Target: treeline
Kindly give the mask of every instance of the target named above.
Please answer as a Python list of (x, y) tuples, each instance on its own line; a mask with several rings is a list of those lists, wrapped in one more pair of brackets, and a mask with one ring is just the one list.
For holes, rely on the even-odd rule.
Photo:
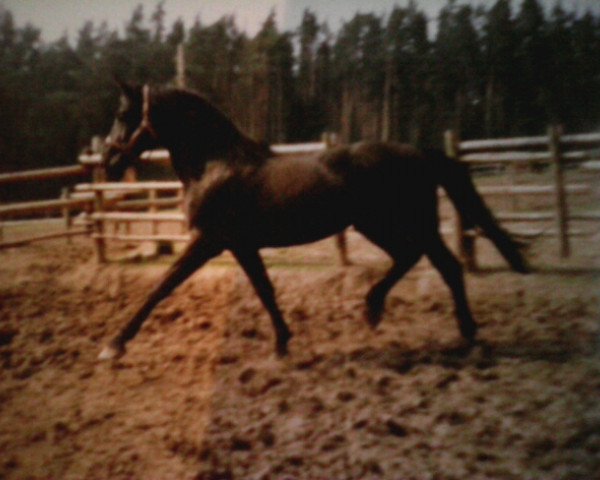
[(549, 123), (562, 123), (569, 132), (596, 129), (600, 115), (600, 18), (591, 13), (574, 14), (559, 5), (546, 13), (538, 0), (524, 0), (517, 4), (507, 0), (498, 0), (489, 8), (475, 8), (449, 0), (435, 19), (428, 19), (414, 1), (385, 15), (358, 14), (334, 32), (311, 11), (306, 11), (296, 31), (280, 31), (272, 13), (255, 36), (249, 36), (237, 28), (234, 17), (226, 17), (209, 26), (198, 20), (188, 29), (180, 19), (167, 27), (163, 2), (149, 12), (137, 7), (122, 32), (87, 21), (72, 40), (66, 38), (50, 43), (42, 43), (40, 30), (32, 26), (17, 27), (9, 10), (0, 10), (0, 170), (7, 171), (73, 162), (79, 150), (96, 134), (108, 131), (116, 104), (117, 91), (112, 81), (114, 75), (136, 82), (160, 85), (174, 83), (176, 46), (184, 44), (187, 85), (203, 93), (234, 118), (240, 127), (257, 139), (272, 142), (313, 141), (325, 131), (337, 131), (346, 142), (363, 138), (396, 139), (422, 145), (440, 145), (443, 129), (454, 128), (464, 138), (540, 134)]

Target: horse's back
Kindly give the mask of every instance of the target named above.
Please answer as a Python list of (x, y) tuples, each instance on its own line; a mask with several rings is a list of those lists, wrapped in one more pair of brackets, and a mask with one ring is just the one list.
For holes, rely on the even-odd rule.
[(334, 193), (340, 189), (340, 178), (332, 172), (328, 166), (319, 161), (319, 157), (312, 155), (305, 156), (283, 157), (275, 157), (268, 159), (264, 165), (257, 170), (255, 177), (256, 184), (258, 184), (263, 195), (276, 201), (280, 197), (288, 202), (296, 198), (319, 195), (325, 192)]
[(435, 186), (431, 179), (430, 170), (418, 150), (401, 144), (362, 143), (350, 146), (331, 149), (319, 155), (268, 158), (261, 165), (239, 168), (224, 164), (216, 164), (189, 193), (191, 223), (203, 231), (227, 236), (231, 243), (243, 242), (266, 246), (278, 246), (313, 241), (338, 232), (351, 224), (357, 226), (371, 224), (379, 228), (400, 230), (400, 225), (430, 223), (435, 211)]
[(326, 152), (321, 156), (320, 160), (327, 168), (341, 179), (351, 191), (363, 197), (398, 196), (398, 195), (420, 197), (424, 192), (428, 195), (437, 183), (437, 174), (435, 166), (417, 149), (409, 145), (391, 142), (361, 142), (349, 146), (332, 149)]
[(390, 190), (421, 188), (434, 180), (433, 169), (427, 158), (418, 149), (406, 144), (391, 142), (361, 142), (352, 145), (340, 147), (329, 150), (321, 155), (319, 161), (331, 171), (354, 189), (372, 188), (380, 192), (385, 191), (388, 185)]
[(436, 193), (438, 172), (428, 157), (412, 146), (398, 143), (362, 142), (350, 146), (333, 149), (322, 155), (320, 161), (341, 178), (348, 193), (347, 197), (353, 212), (353, 224), (361, 230), (368, 230), (373, 233), (377, 230), (387, 231), (391, 229), (400, 232), (410, 225), (413, 232), (428, 230), (437, 226), (437, 197)]

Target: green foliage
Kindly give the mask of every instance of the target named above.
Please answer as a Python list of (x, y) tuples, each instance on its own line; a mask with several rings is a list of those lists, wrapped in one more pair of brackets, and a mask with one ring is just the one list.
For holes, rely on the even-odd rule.
[(544, 132), (548, 123), (563, 123), (570, 132), (596, 128), (600, 110), (600, 19), (590, 13), (576, 15), (559, 5), (545, 13), (539, 0), (497, 0), (477, 10), (453, 0), (449, 0), (438, 16), (435, 38), (428, 32), (429, 21), (413, 1), (383, 16), (370, 13), (357, 14), (334, 33), (310, 10), (305, 11), (300, 26), (293, 32), (279, 31), (273, 12), (252, 39), (238, 29), (234, 17), (225, 17), (208, 26), (198, 21), (187, 29), (180, 18), (173, 25), (165, 25), (165, 2), (158, 3), (150, 13), (137, 6), (121, 32), (86, 21), (74, 39), (44, 43), (34, 25), (16, 26), (10, 11), (0, 8), (0, 171), (73, 163), (79, 151), (88, 144), (91, 136), (107, 132), (119, 94), (112, 80), (114, 75), (130, 81), (158, 85), (173, 84), (175, 76), (175, 56), (178, 45), (184, 44), (187, 84), (208, 97), (236, 120), (240, 127), (255, 138), (270, 142), (314, 141), (325, 130), (337, 131), (348, 141), (369, 138), (395, 139), (423, 145), (440, 144), (443, 129), (455, 127), (463, 138), (536, 134)]

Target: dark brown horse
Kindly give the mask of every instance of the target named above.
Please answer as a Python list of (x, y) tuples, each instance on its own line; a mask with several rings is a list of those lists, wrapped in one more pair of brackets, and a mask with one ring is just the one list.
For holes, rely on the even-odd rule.
[(527, 272), (526, 264), (513, 240), (500, 228), (476, 191), (466, 168), (438, 151), (419, 151), (409, 146), (392, 143), (362, 143), (332, 149), (310, 158), (278, 158), (266, 147), (243, 135), (225, 115), (199, 95), (179, 89), (149, 89), (121, 84), (122, 97), (104, 157), (109, 177), (116, 179), (145, 150), (161, 146), (169, 149), (173, 167), (184, 185), (186, 207), (192, 239), (185, 251), (116, 338), (102, 351), (100, 358), (113, 358), (124, 354), (126, 343), (134, 337), (154, 307), (202, 265), (225, 250), (231, 251), (247, 275), (270, 316), (276, 335), (276, 353), (285, 356), (292, 335), (277, 304), (274, 291), (259, 252), (259, 248), (295, 245), (314, 241), (337, 233), (351, 225), (392, 257), (393, 265), (382, 279), (371, 288), (366, 297), (366, 319), (375, 328), (381, 320), (386, 295), (399, 279), (425, 254), (447, 283), (454, 298), (459, 329), (466, 341), (474, 341), (477, 330), (466, 297), (461, 266), (444, 243), (438, 231), (437, 188), (441, 184), (467, 223), (481, 227), (515, 271)]

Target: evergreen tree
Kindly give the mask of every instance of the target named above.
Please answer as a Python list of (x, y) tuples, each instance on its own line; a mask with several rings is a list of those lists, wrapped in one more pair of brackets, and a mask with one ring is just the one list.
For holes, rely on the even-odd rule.
[[(122, 32), (85, 21), (72, 42), (65, 37), (50, 43), (41, 42), (41, 32), (32, 25), (16, 26), (11, 12), (0, 6), (0, 171), (72, 163), (92, 135), (106, 133), (111, 123), (118, 93), (111, 80), (114, 75), (140, 84), (167, 85), (173, 83), (175, 51), (183, 41), (185, 47), (188, 83), (218, 105), (254, 138), (270, 142), (315, 140), (325, 130), (337, 130), (346, 141), (381, 138), (406, 141), (420, 145), (440, 144), (444, 128), (457, 128), (463, 138), (539, 134), (549, 123), (560, 122), (570, 131), (595, 130), (600, 113), (600, 17), (590, 12), (579, 15), (559, 3), (546, 17), (539, 0), (519, 0), (518, 11), (513, 15), (511, 0), (499, 0), (478, 11), (456, 0), (449, 0), (440, 13), (436, 39), (427, 37), (427, 19), (413, 0), (405, 7), (395, 7), (386, 18), (369, 13), (357, 14), (334, 33), (320, 23), (315, 13), (307, 10), (295, 32), (280, 32), (271, 13), (253, 39), (238, 30), (233, 17), (225, 17), (208, 26), (198, 21), (188, 30), (180, 18), (169, 29), (165, 27), (166, 2), (159, 2), (147, 19), (142, 5), (133, 10)], [(3, 199), (12, 191), (3, 189)]]
[(567, 84), (575, 66), (574, 49), (572, 34), (573, 17), (566, 12), (558, 3), (552, 11), (546, 28), (547, 50), (552, 54), (547, 66), (548, 72), (546, 96), (543, 100), (545, 107), (546, 118), (553, 124), (571, 123), (573, 118), (577, 116), (577, 112), (572, 111), (574, 98), (572, 85)]
[(345, 142), (362, 138), (380, 138), (381, 132), (381, 117), (382, 105), (381, 95), (385, 80), (385, 63), (384, 32), (381, 19), (373, 14), (358, 14), (342, 27), (334, 47), (334, 60), (338, 77), (338, 84), (342, 86), (341, 126), (341, 135)]
[(479, 36), (474, 26), (473, 11), (470, 6), (460, 6), (453, 0), (449, 0), (447, 4), (441, 11), (438, 29), (438, 33), (435, 43), (435, 60), (437, 69), (435, 81), (437, 85), (439, 100), (439, 113), (447, 125), (452, 127), (463, 136), (472, 136), (480, 134), (479, 129), (482, 123), (478, 121), (477, 115), (482, 101), (481, 80), (481, 54)]
[(332, 74), (330, 36), (326, 25), (321, 25), (313, 12), (306, 10), (299, 28), (297, 32), (298, 46), (297, 74), (294, 80), (296, 96), (291, 106), (290, 115), (290, 131), (293, 135), (293, 139), (298, 141), (318, 138), (335, 120), (336, 114), (333, 99), (336, 95), (332, 88)]
[(485, 101), (484, 110), (485, 136), (492, 137), (505, 133), (510, 129), (508, 120), (511, 115), (511, 102), (514, 92), (513, 79), (514, 67), (513, 62), (516, 48), (514, 23), (512, 17), (510, 0), (497, 0), (493, 7), (487, 12), (483, 33), (483, 48), (485, 76)]
[(598, 59), (600, 55), (600, 18), (596, 19), (590, 12), (586, 12), (581, 18), (574, 20), (571, 31), (573, 46), (572, 70), (566, 72), (568, 76), (567, 82), (570, 87), (572, 103), (572, 115), (568, 125), (570, 129), (577, 131), (585, 131), (598, 128), (597, 120), (600, 116), (600, 63)]
[(551, 53), (547, 47), (545, 29), (545, 20), (543, 10), (538, 0), (523, 0), (521, 7), (516, 19), (515, 36), (517, 43), (515, 56), (516, 70), (520, 73), (515, 79), (515, 89), (513, 93), (515, 100), (514, 122), (516, 131), (526, 134), (536, 134), (547, 122), (547, 118), (544, 103), (548, 98), (548, 84), (550, 72), (549, 68)]
[(425, 16), (417, 10), (415, 5), (412, 1), (407, 8), (395, 8), (388, 19), (385, 36), (386, 61), (385, 72), (385, 83), (383, 93), (383, 115), (382, 138), (408, 141), (415, 144), (422, 143), (427, 116), (431, 106), (429, 84), (426, 80), (431, 75), (431, 58), (430, 45), (427, 36), (427, 22)]
[(318, 44), (320, 28), (318, 24), (316, 15), (309, 10), (305, 10), (298, 33), (299, 39), (299, 52), (298, 87), (300, 95), (303, 101), (308, 102), (314, 100), (316, 93), (316, 52)]
[(293, 54), (293, 47), (290, 33), (279, 33), (276, 25), (274, 12), (270, 12), (261, 29), (253, 40), (251, 46), (256, 63), (255, 76), (253, 80), (259, 101), (262, 105), (263, 118), (253, 122), (254, 129), (261, 132), (256, 136), (261, 140), (268, 142), (282, 142), (286, 140), (286, 128), (289, 118), (290, 97), (294, 96), (294, 88), (292, 80), (292, 72), (294, 63)]

